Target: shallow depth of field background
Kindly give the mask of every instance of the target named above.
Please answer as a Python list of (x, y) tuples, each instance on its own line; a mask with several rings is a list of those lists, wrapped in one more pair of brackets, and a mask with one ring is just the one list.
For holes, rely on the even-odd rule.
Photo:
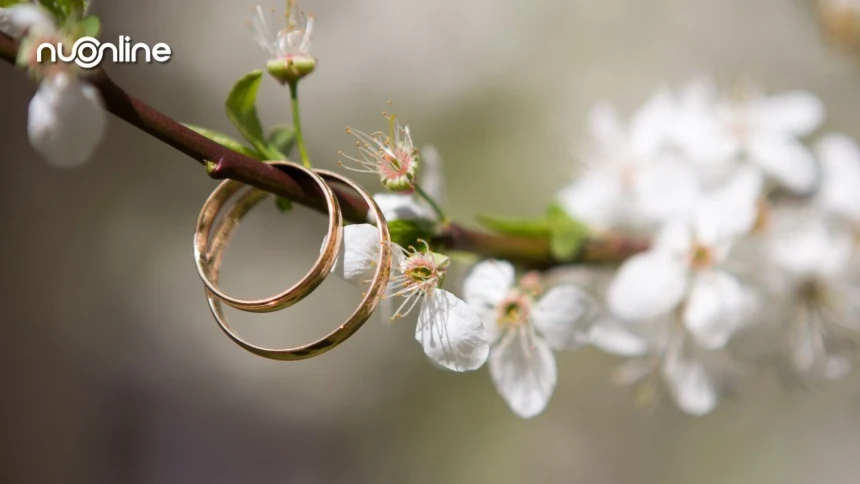
[[(559, 386), (546, 412), (530, 422), (515, 418), (495, 392), (486, 370), (460, 375), (432, 368), (413, 338), (414, 316), (389, 328), (376, 318), (345, 345), (322, 357), (301, 363), (275, 363), (243, 352), (222, 335), (209, 314), (191, 258), (191, 236), (199, 208), (215, 184), (195, 162), (112, 117), (107, 140), (90, 164), (74, 172), (54, 169), (36, 155), (26, 139), (26, 110), (36, 87), (9, 65), (0, 65), (0, 234), (0, 322), (0, 483), (116, 483), (517, 482), (644, 483), (855, 483), (860, 473), (860, 378), (818, 388), (783, 387), (772, 374), (751, 380), (704, 419), (684, 415), (668, 401), (655, 409), (636, 407), (632, 393), (612, 385), (613, 358), (590, 349), (559, 356)], [(536, 214), (575, 172), (574, 150), (591, 103), (607, 97), (629, 113), (663, 82), (675, 87), (699, 73), (712, 74), (725, 85), (752, 78), (772, 89), (805, 88), (818, 93), (829, 107), (827, 128), (860, 137), (860, 62), (827, 46), (809, 1), (799, 0), (542, 0), (531, 2), (374, 0), (352, 1), (315, 0), (302, 5), (318, 15), (313, 48), (320, 66), (301, 86), (303, 116), (311, 157), (319, 167), (336, 167), (337, 150), (353, 147), (345, 125), (369, 131), (384, 127), (380, 112), (389, 108), (409, 118), (417, 144), (434, 143), (447, 163), (449, 212), (467, 223), (476, 213)], [(175, 58), (167, 65), (109, 66), (108, 71), (130, 92), (180, 120), (234, 133), (223, 113), (222, 102), (235, 79), (266, 61), (244, 24), (253, 0), (136, 1), (96, 1), (106, 41), (124, 33), (136, 41), (171, 44)], [(266, 296), (291, 284), (309, 268), (324, 233), (324, 218), (303, 208), (282, 216), (267, 202), (241, 228), (226, 258), (225, 288), (241, 296)], [(323, 335), (347, 316), (360, 298), (353, 288), (333, 278), (293, 309), (262, 316), (231, 312), (241, 332), (262, 345), (297, 344)], [(261, 90), (261, 115), (268, 124), (289, 121), (288, 92), (266, 77)]]

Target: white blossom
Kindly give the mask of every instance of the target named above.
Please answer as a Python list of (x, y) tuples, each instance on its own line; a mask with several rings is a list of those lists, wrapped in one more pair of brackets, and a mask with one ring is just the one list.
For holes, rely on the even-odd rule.
[(671, 315), (650, 320), (645, 324), (629, 325), (609, 317), (604, 317), (591, 328), (590, 339), (592, 344), (609, 353), (628, 358), (615, 372), (615, 380), (622, 385), (638, 385), (643, 403), (650, 403), (656, 396), (659, 388), (658, 377), (665, 383), (665, 388), (681, 410), (692, 415), (700, 416), (712, 412), (718, 403), (722, 375), (733, 366), (722, 351), (711, 351), (698, 345), (675, 321)]
[[(430, 251), (428, 247), (423, 251), (407, 250), (392, 242), (392, 273), (386, 292), (386, 298), (399, 297), (403, 300), (390, 319), (395, 320), (407, 315), (417, 306), (419, 310), (415, 336), (429, 358), (443, 367), (455, 371), (473, 370), (481, 367), (488, 357), (489, 349), (486, 330), (477, 314), (463, 301), (453, 294), (441, 288), (450, 261), (446, 256)], [(357, 224), (344, 227), (343, 245), (333, 271), (348, 281), (363, 287), (371, 280), (379, 259), (380, 242), (377, 229), (369, 224)]]
[(731, 336), (749, 322), (756, 303), (754, 291), (743, 284), (723, 267), (733, 243), (753, 226), (756, 218), (760, 180), (754, 172), (748, 171), (738, 175), (730, 184), (700, 200), (694, 219), (688, 223), (671, 223), (665, 226), (655, 238), (649, 251), (633, 256), (622, 265), (607, 291), (607, 303), (613, 314), (625, 321), (646, 321), (669, 314), (677, 309), (682, 309), (681, 321), (699, 344), (706, 348), (716, 349), (725, 346)]
[(14, 38), (19, 39), (28, 33), (41, 32), (54, 32), (56, 28), (54, 19), (48, 12), (38, 5), (23, 3), (6, 8), (0, 8), (0, 32), (8, 35)]
[(377, 175), (384, 186), (391, 191), (411, 194), (415, 188), (415, 179), (418, 171), (420, 160), (419, 154), (413, 143), (408, 124), (402, 124), (397, 120), (396, 115), (384, 113), (385, 117), (389, 122), (389, 129), (387, 134), (379, 131), (368, 134), (348, 127), (346, 132), (355, 136), (358, 140), (356, 144), (360, 157), (355, 157), (347, 155), (342, 151), (337, 152), (358, 166), (339, 162), (340, 165), (352, 171)]
[(585, 342), (587, 327), (594, 314), (594, 303), (586, 293), (571, 284), (553, 287), (538, 297), (541, 289), (536, 275), (526, 275), (519, 285), (515, 284), (513, 267), (507, 261), (491, 260), (482, 262), (475, 266), (464, 282), (464, 295), (467, 302), (480, 316), (490, 336), (489, 370), (496, 388), (513, 411), (523, 418), (534, 417), (544, 410), (554, 390), (557, 380), (556, 362), (552, 350), (563, 350), (576, 348)]
[(42, 79), (37, 93), (30, 102), (28, 117), (28, 136), (34, 148), (53, 165), (59, 167), (76, 167), (86, 162), (102, 140), (106, 124), (106, 119), (100, 95), (96, 89), (82, 78), (80, 70), (75, 64), (57, 63), (37, 64), (34, 49), (43, 41), (61, 39), (65, 35), (55, 24), (50, 14), (42, 8), (32, 4), (22, 4), (0, 10), (0, 31), (18, 37), (24, 36), (19, 55), (19, 63), (23, 62), (34, 74)]
[(767, 251), (769, 261), (783, 271), (788, 289), (784, 295), (784, 305), (781, 313), (794, 367), (803, 374), (831, 379), (841, 378), (851, 370), (860, 335), (860, 268), (854, 234), (847, 225), (828, 221), (820, 211), (808, 208), (797, 210), (787, 210), (777, 216), (768, 238)]
[(629, 125), (625, 127), (612, 107), (602, 103), (593, 109), (589, 118), (589, 129), (592, 139), (591, 147), (581, 154), (586, 169), (584, 174), (559, 193), (558, 200), (562, 208), (571, 216), (596, 229), (609, 229), (634, 224), (662, 222), (686, 213), (695, 200), (697, 181), (693, 166), (665, 150), (669, 132), (675, 115), (675, 103), (668, 90), (660, 89), (632, 117)]
[(741, 98), (721, 99), (709, 81), (701, 79), (688, 86), (680, 97), (678, 112), (672, 132), (672, 138), (692, 160), (704, 168), (708, 175), (718, 179), (730, 172), (737, 163), (750, 163), (788, 189), (800, 193), (809, 192), (814, 186), (817, 176), (815, 160), (810, 151), (798, 138), (809, 134), (822, 124), (824, 109), (821, 101), (811, 93), (804, 91), (787, 92), (768, 96), (749, 90)]
[(255, 41), (269, 54), (271, 59), (288, 60), (296, 61), (300, 58), (312, 59), (311, 54), (311, 38), (314, 19), (313, 15), (306, 16), (298, 10), (293, 0), (288, 0), (286, 15), (287, 24), (285, 28), (279, 29), (275, 26), (274, 9), (269, 16), (259, 4), (253, 10), (253, 14), (249, 26)]
[[(395, 220), (425, 221), (436, 222), (438, 217), (434, 211), (424, 199), (418, 197), (413, 193), (408, 194), (396, 193), (374, 193), (374, 199), (388, 221)], [(429, 145), (423, 147), (420, 152), (421, 170), (418, 177), (422, 188), (428, 196), (440, 204), (445, 204), (445, 188), (443, 167), (441, 158), (435, 147)], [(368, 211), (368, 222), (375, 223), (375, 218), (372, 211)]]
[(106, 118), (99, 93), (93, 86), (66, 73), (59, 73), (44, 80), (29, 105), (28, 126), (29, 137), (35, 149), (53, 165), (59, 167), (74, 167), (85, 163), (102, 140), (106, 122)]

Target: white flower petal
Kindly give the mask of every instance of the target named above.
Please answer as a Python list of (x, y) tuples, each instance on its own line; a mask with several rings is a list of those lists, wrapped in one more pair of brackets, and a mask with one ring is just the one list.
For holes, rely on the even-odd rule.
[(502, 260), (487, 260), (475, 265), (464, 280), (463, 293), (465, 301), (478, 315), (487, 329), (489, 342), (493, 342), (499, 335), (499, 329), (497, 320), (498, 306), (512, 288), (514, 284), (515, 270), (509, 262)]
[(675, 220), (682, 221), (690, 219), (700, 192), (697, 175), (692, 165), (685, 161), (670, 159), (661, 159), (649, 164), (638, 169), (634, 184), (636, 208), (638, 214), (653, 222), (659, 223)]
[(693, 234), (688, 224), (684, 223), (668, 223), (661, 228), (654, 238), (652, 245), (654, 251), (660, 252), (672, 257), (679, 258), (685, 258), (693, 248)]
[(683, 349), (680, 344), (672, 344), (667, 351), (662, 368), (662, 374), (677, 405), (684, 411), (690, 414), (699, 416), (709, 413), (717, 406), (717, 394), (713, 381), (702, 363), (683, 354)]
[(742, 235), (746, 234), (754, 227), (759, 211), (759, 200), (762, 194), (763, 184), (763, 179), (759, 170), (753, 167), (740, 167), (733, 177), (718, 189), (701, 198), (697, 207), (695, 225), (697, 239), (702, 243), (713, 246), (724, 244), (729, 244)]
[(424, 297), (417, 322), (415, 336), (417, 341), (421, 343), (427, 356), (439, 365), (454, 371), (464, 371), (477, 369), (486, 361), (489, 353), (489, 345), (486, 330), (478, 315), (464, 302), (451, 293), (441, 289), (437, 289)]
[(752, 161), (758, 165), (770, 176), (774, 178), (788, 189), (796, 193), (807, 193), (814, 187), (818, 174), (814, 158), (808, 149), (800, 142), (794, 139), (781, 136), (767, 135), (763, 136), (756, 136), (749, 144), (749, 155)]
[(684, 263), (664, 253), (653, 251), (632, 256), (622, 265), (607, 290), (607, 304), (613, 313), (624, 320), (643, 321), (669, 312), (677, 307), (684, 295), (687, 283), (688, 270)]
[(106, 123), (106, 119), (99, 93), (94, 87), (63, 73), (52, 76), (42, 81), (38, 91), (31, 101), (28, 116), (28, 132), (30, 140), (36, 150), (53, 165), (59, 167), (76, 167), (86, 162), (102, 139)]
[(571, 217), (584, 223), (592, 228), (599, 229), (613, 228), (620, 224), (625, 218), (627, 206), (623, 194), (620, 178), (602, 173), (591, 173), (579, 178), (558, 194), (558, 201), (563, 210)]
[(649, 344), (648, 340), (627, 330), (624, 324), (611, 319), (605, 319), (593, 325), (590, 331), (589, 337), (591, 344), (604, 351), (613, 354), (621, 356), (642, 356), (648, 353), (649, 348)]
[[(409, 195), (382, 193), (378, 193), (374, 195), (374, 199), (381, 210), (387, 221), (398, 220), (410, 220), (414, 221), (419, 220), (435, 220), (435, 215), (431, 209), (417, 200), (414, 196)], [(374, 215), (372, 211), (368, 211), (367, 220), (371, 223), (376, 223)]]
[(509, 262), (502, 260), (485, 260), (475, 265), (464, 280), (464, 297), (471, 307), (497, 307), (514, 285), (515, 270)]
[(848, 263), (854, 252), (854, 243), (851, 232), (830, 226), (815, 212), (796, 214), (790, 214), (777, 221), (771, 237), (768, 239), (767, 250), (770, 260), (783, 270), (800, 277), (819, 276), (831, 277), (842, 274), (851, 268)]
[(656, 152), (664, 143), (671, 127), (676, 110), (675, 101), (667, 88), (659, 88), (631, 118), (629, 130), (629, 143), (631, 154), (635, 157), (645, 157)]
[[(369, 224), (356, 224), (343, 227), (343, 241), (334, 266), (331, 272), (358, 287), (365, 287), (364, 281), (372, 279), (379, 258), (380, 242), (377, 228)], [(396, 244), (392, 244), (392, 266), (396, 266), (402, 258), (402, 252)]]
[(670, 134), (672, 141), (693, 161), (709, 171), (726, 166), (734, 159), (740, 148), (739, 140), (724, 125), (717, 116), (717, 96), (716, 89), (712, 81), (705, 79), (692, 82), (681, 91), (679, 98), (679, 103)]
[(722, 271), (708, 271), (698, 275), (693, 279), (683, 316), (684, 323), (699, 345), (708, 349), (719, 349), (727, 344), (731, 336), (746, 324), (755, 306), (755, 298), (749, 289), (740, 284), (735, 278)]
[(421, 167), (420, 183), (423, 190), (435, 201), (439, 204), (444, 206), (446, 197), (445, 189), (444, 166), (442, 159), (437, 149), (431, 145), (427, 145), (422, 148), (420, 153)]
[(534, 307), (530, 316), (530, 320), (537, 330), (552, 348), (558, 350), (573, 349), (587, 342), (587, 333), (589, 328), (598, 312), (596, 302), (586, 293), (577, 287), (570, 285), (555, 286), (541, 297)]
[(782, 93), (757, 100), (750, 105), (750, 123), (758, 128), (798, 136), (805, 136), (819, 127), (824, 119), (824, 106), (820, 99), (812, 93), (804, 91), (796, 91)]
[(855, 141), (842, 134), (826, 136), (818, 142), (816, 148), (822, 169), (822, 180), (818, 196), (818, 201), (825, 209), (854, 222), (860, 222), (860, 148)]
[(528, 333), (526, 327), (519, 330), (514, 330), (503, 338), (501, 343), (493, 347), (490, 355), (489, 366), (491, 376), (498, 391), (512, 410), (522, 418), (533, 418), (544, 410), (554, 390), (557, 380), (557, 371), (555, 358), (548, 344), (540, 338)]
[(56, 30), (54, 19), (51, 14), (44, 9), (34, 4), (19, 4), (6, 8), (0, 8), (0, 32), (17, 39), (21, 37), (28, 32), (37, 32), (50, 33)]

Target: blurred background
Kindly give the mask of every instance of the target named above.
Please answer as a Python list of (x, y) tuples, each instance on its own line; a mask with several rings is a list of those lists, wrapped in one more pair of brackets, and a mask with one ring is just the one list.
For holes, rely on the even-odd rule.
[[(0, 350), (0, 482), (9, 483), (535, 482), (632, 483), (856, 483), (860, 470), (860, 384), (857, 377), (823, 388), (785, 390), (771, 378), (748, 381), (740, 393), (704, 418), (685, 416), (668, 401), (654, 409), (637, 407), (629, 391), (612, 385), (613, 358), (589, 349), (559, 356), (559, 386), (546, 412), (531, 421), (519, 420), (497, 395), (485, 369), (460, 375), (432, 368), (413, 339), (414, 317), (390, 326), (374, 318), (349, 342), (323, 357), (296, 363), (271, 362), (245, 353), (223, 336), (210, 316), (191, 258), (191, 237), (200, 206), (215, 185), (194, 161), (112, 117), (106, 141), (89, 164), (73, 172), (52, 168), (32, 151), (26, 136), (26, 112), (36, 87), (10, 65), (0, 65), (0, 215), (0, 299), (4, 307)], [(380, 113), (387, 108), (409, 118), (416, 143), (436, 145), (447, 164), (448, 208), (454, 217), (467, 222), (477, 213), (535, 215), (575, 172), (574, 146), (583, 135), (586, 111), (598, 99), (610, 99), (628, 113), (661, 84), (676, 86), (702, 73), (726, 83), (752, 78), (773, 89), (804, 88), (819, 94), (829, 108), (827, 127), (860, 137), (860, 63), (826, 37), (814, 2), (799, 0), (537, 0), (531, 2), (372, 0), (358, 2), (310, 0), (301, 5), (317, 15), (313, 52), (320, 61), (316, 72), (301, 85), (303, 119), (311, 156), (317, 166), (334, 168), (338, 150), (352, 147), (346, 124), (369, 132), (384, 126)], [(96, 1), (105, 40), (124, 34), (141, 43), (167, 42), (175, 53), (169, 65), (108, 66), (117, 83), (176, 119), (236, 134), (223, 114), (223, 100), (236, 78), (266, 61), (244, 24), (255, 2), (248, 0), (125, 1)], [(226, 258), (223, 287), (240, 296), (265, 296), (293, 284), (310, 266), (325, 230), (325, 218), (301, 208), (283, 216), (268, 202), (243, 224)], [(351, 312), (360, 295), (334, 277), (298, 307), (266, 316), (231, 313), (240, 332), (269, 346), (298, 344), (325, 334)], [(266, 123), (289, 122), (288, 92), (267, 77), (261, 90), (260, 112)], [(844, 38), (854, 27), (836, 26)]]

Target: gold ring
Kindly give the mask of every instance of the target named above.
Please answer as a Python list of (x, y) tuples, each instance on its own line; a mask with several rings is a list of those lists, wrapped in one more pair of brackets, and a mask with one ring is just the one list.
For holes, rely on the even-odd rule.
[[(323, 338), (298, 347), (279, 349), (261, 347), (245, 341), (232, 330), (227, 322), (220, 299), (207, 286), (206, 290), (209, 306), (216, 321), (227, 336), (242, 348), (256, 355), (275, 360), (290, 361), (306, 359), (325, 353), (343, 342), (355, 333), (370, 317), (384, 295), (390, 274), (391, 247), (389, 230), (383, 214), (369, 193), (354, 182), (334, 172), (319, 170), (315, 171), (323, 178), (338, 181), (351, 187), (364, 199), (376, 217), (380, 243), (379, 254), (374, 275), (368, 288), (360, 304), (348, 319)], [(254, 204), (253, 196), (250, 192), (230, 210), (217, 230), (207, 256), (212, 281), (218, 281), (223, 249), (226, 245), (226, 240), (242, 216), (247, 213)]]
[[(194, 241), (194, 258), (199, 276), (208, 290), (232, 307), (251, 312), (271, 312), (291, 306), (310, 294), (329, 274), (336, 260), (342, 239), (342, 217), (339, 204), (331, 189), (323, 179), (311, 170), (295, 163), (284, 161), (268, 162), (281, 169), (288, 168), (303, 172), (313, 180), (320, 189), (326, 201), (329, 216), (327, 237), (323, 249), (310, 271), (299, 281), (287, 290), (268, 298), (253, 300), (243, 300), (229, 296), (221, 291), (215, 283), (207, 253), (212, 251), (210, 244), (213, 223), (226, 202), (245, 185), (239, 182), (231, 180), (224, 181), (217, 187), (206, 201), (198, 218)], [(241, 217), (269, 194), (259, 189), (251, 189), (243, 198), (244, 211), (239, 217), (225, 218), (222, 225), (229, 223), (235, 226)], [(227, 244), (225, 236), (220, 244)], [(218, 252), (222, 253), (223, 247), (219, 247)]]

